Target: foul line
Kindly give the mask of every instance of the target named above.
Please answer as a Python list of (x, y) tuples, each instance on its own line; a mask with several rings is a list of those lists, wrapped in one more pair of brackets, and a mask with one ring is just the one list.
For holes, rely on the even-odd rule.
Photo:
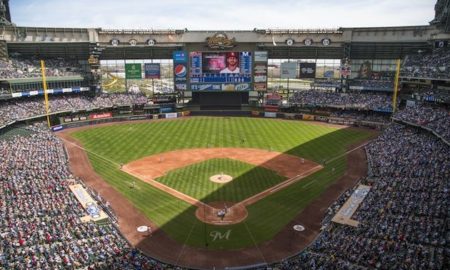
[(196, 222), (194, 222), (193, 226), (192, 226), (190, 231), (184, 243), (183, 242), (183, 246), (182, 249), (181, 249), (176, 261), (175, 265), (178, 265), (178, 262), (181, 257), (182, 253), (183, 254), (185, 247), (186, 249), (186, 244), (190, 237), (195, 226), (196, 226)]
[(86, 152), (96, 156), (100, 158), (113, 164), (114, 165), (120, 166), (120, 164), (105, 157), (101, 155), (91, 151), (79, 145), (64, 138), (60, 137), (58, 138), (60, 139), (71, 145), (76, 147)]
[(267, 262), (265, 258), (263, 253), (260, 248), (257, 244), (253, 236), (253, 235), (249, 229), (247, 224), (245, 221), (243, 222), (246, 228), (246, 229), (249, 233), (251, 239), (255, 246), (259, 252), (265, 264), (266, 263), (267, 265)]
[(364, 147), (372, 141), (369, 141), (365, 143), (344, 153), (333, 158), (329, 160), (326, 160), (325, 163), (326, 164), (342, 157), (345, 156), (350, 153), (359, 149), (360, 148)]
[(310, 175), (311, 173), (308, 172), (315, 171), (316, 171), (323, 168), (321, 165), (316, 165), (318, 166), (313, 167), (299, 175), (296, 176), (290, 179), (285, 181), (274, 187), (270, 189), (270, 193), (272, 193), (284, 188)]

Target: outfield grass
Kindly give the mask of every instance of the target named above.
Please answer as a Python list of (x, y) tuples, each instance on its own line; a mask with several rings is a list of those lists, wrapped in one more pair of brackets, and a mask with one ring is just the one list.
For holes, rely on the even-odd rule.
[[(235, 249), (250, 246), (270, 239), (309, 203), (323, 192), (331, 184), (345, 172), (346, 164), (345, 156), (338, 158), (329, 163), (320, 171), (249, 206), (249, 216), (243, 223), (230, 226), (221, 226), (205, 225), (196, 219), (194, 207), (119, 170), (118, 164), (125, 163), (150, 155), (178, 149), (209, 147), (251, 147), (277, 151), (303, 157), (319, 163), (344, 154), (347, 146), (369, 138), (371, 133), (365, 131), (352, 129), (337, 129), (303, 122), (253, 118), (210, 118), (204, 117), (142, 123), (131, 123), (109, 126), (97, 127), (73, 133), (74, 137), (80, 140), (86, 149), (95, 170), (109, 183), (126, 197), (139, 209), (175, 240), (188, 245), (213, 249)], [(230, 230), (230, 238), (213, 241), (209, 236), (211, 231), (226, 232)], [(222, 191), (204, 191), (202, 200), (216, 196)], [(129, 189), (129, 183), (136, 179), (136, 189)]]
[[(228, 159), (212, 159), (170, 171), (165, 175), (156, 179), (158, 181), (183, 193), (207, 203), (220, 201), (233, 202), (239, 202), (249, 197), (265, 190), (287, 179), (287, 178), (279, 175), (275, 172), (265, 168), (256, 166), (236, 160)], [(223, 184), (210, 181), (210, 177), (221, 173), (232, 176), (233, 180), (231, 182)]]

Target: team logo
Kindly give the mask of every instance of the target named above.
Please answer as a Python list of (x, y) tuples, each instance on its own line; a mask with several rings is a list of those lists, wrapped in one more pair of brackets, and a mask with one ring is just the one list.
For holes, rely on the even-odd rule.
[(214, 49), (218, 49), (231, 48), (235, 46), (235, 42), (236, 42), (235, 38), (230, 39), (224, 32), (220, 32), (222, 33), (217, 33), (212, 36), (213, 37), (209, 37), (205, 40), (207, 40), (208, 47)]
[(210, 232), (210, 236), (212, 239), (212, 241), (221, 240), (229, 240), (230, 234), (231, 234), (231, 230), (227, 230), (226, 232), (222, 233), (218, 231), (212, 231)]
[(185, 65), (180, 64), (176, 66), (175, 67), (174, 72), (175, 70), (175, 76), (178, 77), (185, 77), (187, 73), (187, 71)]
[(86, 204), (86, 210), (91, 217), (96, 218), (100, 217), (100, 211), (96, 205), (94, 203), (90, 202)]

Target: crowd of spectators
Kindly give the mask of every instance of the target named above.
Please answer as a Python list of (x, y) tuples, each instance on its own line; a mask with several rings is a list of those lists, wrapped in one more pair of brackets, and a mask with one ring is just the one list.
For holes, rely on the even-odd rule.
[[(369, 193), (352, 217), (360, 223), (357, 227), (332, 223), (328, 223), (318, 238), (302, 253), (272, 267), (282, 269), (441, 269), (448, 269), (450, 252), (450, 236), (448, 232), (450, 185), (450, 147), (431, 133), (419, 128), (393, 124), (382, 133), (382, 135), (366, 147), (370, 170), (367, 178), (361, 182), (372, 187)], [(334, 206), (329, 212), (334, 213), (339, 207)], [(340, 200), (341, 205), (346, 200)]]
[[(40, 60), (33, 58), (10, 58), (7, 60), (0, 59), (0, 79), (9, 79), (28, 78), (41, 77), (41, 69)], [(46, 72), (46, 76), (53, 77), (74, 76), (78, 75), (79, 77), (81, 74), (81, 66), (77, 62), (62, 58), (58, 58), (56, 59), (49, 59), (45, 60)]]
[[(365, 147), (369, 165), (368, 177), (361, 182), (372, 188), (352, 218), (360, 222), (357, 227), (332, 223), (331, 218), (352, 192), (348, 191), (331, 206), (323, 223), (324, 229), (317, 239), (302, 253), (270, 267), (281, 269), (445, 269), (449, 266), (450, 248), (450, 236), (448, 229), (450, 199), (450, 146), (433, 134), (422, 129), (401, 124), (391, 124), (378, 138)], [(67, 158), (62, 143), (41, 125), (27, 127), (34, 132), (30, 137), (18, 136), (10, 140), (0, 140), (0, 179), (0, 268), (11, 269), (60, 269), (67, 268), (104, 269), (163, 269), (171, 267), (147, 257), (129, 245), (112, 223), (100, 226), (94, 223), (82, 223), (80, 217), (87, 214), (68, 188), (68, 179), (74, 179), (69, 170)], [(387, 96), (352, 93), (331, 93), (311, 90), (296, 93), (292, 100), (298, 104), (321, 106), (355, 106), (359, 109), (374, 110), (380, 105), (391, 106), (391, 98)], [(50, 98), (50, 110), (67, 111), (147, 103), (147, 99), (140, 95), (111, 94), (92, 97), (77, 95), (57, 96)], [(450, 114), (445, 108), (417, 105), (397, 112), (393, 118), (425, 127), (450, 142)], [(0, 124), (45, 113), (42, 98), (29, 98), (0, 103)], [(336, 111), (331, 115), (337, 117), (361, 117), (361, 113), (346, 111)], [(387, 120), (381, 115), (363, 114), (376, 120)]]
[(79, 218), (88, 215), (69, 188), (69, 184), (80, 183), (70, 174), (67, 157), (62, 142), (48, 131), (44, 131), (43, 124), (27, 127), (33, 132), (28, 136), (16, 136), (9, 139), (0, 139), (0, 223), (0, 269), (166, 269), (167, 265), (156, 261), (145, 256), (139, 251), (131, 247), (118, 231), (114, 224), (110, 222), (100, 225), (93, 222), (84, 222)]
[(390, 114), (376, 113), (367, 113), (359, 111), (334, 111), (329, 115), (332, 117), (342, 118), (355, 120), (373, 122), (386, 123), (390, 121)]
[[(92, 97), (81, 95), (57, 95), (49, 97), (49, 104), (50, 112), (76, 111), (83, 110), (91, 110), (97, 108), (107, 108), (115, 106), (129, 106), (147, 104), (147, 97), (141, 94), (103, 94)], [(0, 102), (0, 127), (12, 121), (24, 119), (45, 114), (45, 107), (43, 97), (33, 97), (31, 98), (25, 98)]]
[(448, 142), (450, 142), (450, 112), (446, 109), (442, 107), (432, 106), (428, 106), (425, 104), (418, 104), (414, 106), (408, 106), (404, 109), (396, 113), (392, 118), (415, 124), (429, 129), (433, 131), (438, 135)]
[(435, 49), (431, 54), (424, 54), (410, 55), (406, 57), (401, 68), (400, 77), (420, 78), (443, 79), (450, 79), (450, 49), (446, 48)]
[(374, 91), (388, 91), (392, 92), (394, 88), (394, 83), (392, 80), (388, 81), (384, 80), (355, 80), (357, 79), (350, 81), (349, 86), (350, 90)]
[(334, 107), (350, 109), (372, 110), (379, 111), (391, 111), (392, 103), (392, 95), (387, 95), (364, 93), (345, 93), (331, 92), (312, 90), (306, 91), (297, 91), (290, 99), (291, 104), (321, 107)]

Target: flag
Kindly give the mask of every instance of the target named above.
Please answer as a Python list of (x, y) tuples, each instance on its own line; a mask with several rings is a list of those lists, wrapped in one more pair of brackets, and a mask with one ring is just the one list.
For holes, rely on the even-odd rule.
[(273, 46), (277, 46), (276, 42), (275, 41), (274, 36), (272, 36)]

